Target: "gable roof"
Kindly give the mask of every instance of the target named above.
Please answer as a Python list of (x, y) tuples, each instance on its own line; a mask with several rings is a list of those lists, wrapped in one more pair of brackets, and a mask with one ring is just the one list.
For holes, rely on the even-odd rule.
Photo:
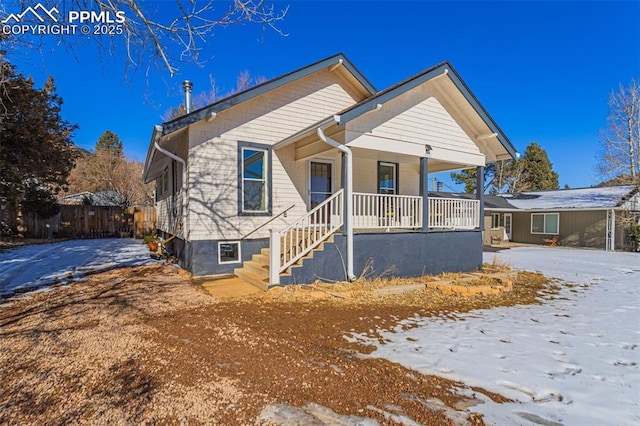
[(511, 157), (515, 159), (518, 155), (514, 146), (462, 80), (450, 63), (445, 61), (427, 69), (381, 91), (331, 116), (317, 122), (289, 137), (277, 143), (276, 146), (280, 148), (315, 133), (318, 128), (327, 128), (332, 125), (340, 126), (369, 112), (377, 109), (383, 104), (415, 88), (428, 81), (444, 75), (448, 76), (455, 87), (487, 126)]
[[(506, 200), (512, 209), (523, 210), (593, 210), (612, 209), (621, 207), (632, 197), (638, 192), (638, 187), (631, 185), (625, 185), (623, 186), (599, 187), (543, 191), (537, 191), (506, 194), (500, 194), (498, 195)], [(492, 209), (493, 207), (486, 206), (487, 209)]]
[(351, 62), (342, 52), (337, 54), (252, 87), (243, 91), (224, 98), (209, 105), (191, 112), (187, 114), (164, 123), (163, 128), (162, 135), (167, 135), (190, 125), (203, 119), (210, 117), (212, 113), (217, 113), (285, 85), (291, 82), (332, 66), (341, 65), (345, 67), (350, 73), (370, 95), (376, 94), (377, 90), (369, 81)]
[(504, 133), (480, 103), (449, 62), (445, 61), (416, 74), (348, 108), (334, 116), (338, 124), (344, 124), (368, 112), (377, 108), (378, 104), (382, 104), (399, 96), (415, 88), (428, 81), (443, 75), (447, 75), (451, 81), (473, 108), (490, 130), (494, 133), (511, 157), (516, 158), (517, 152), (513, 145)]

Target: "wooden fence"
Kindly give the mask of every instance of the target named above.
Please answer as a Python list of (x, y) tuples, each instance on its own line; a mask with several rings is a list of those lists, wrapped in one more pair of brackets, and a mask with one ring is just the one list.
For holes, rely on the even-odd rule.
[(129, 237), (142, 238), (146, 235), (155, 233), (156, 216), (154, 207), (132, 207), (128, 208), (67, 205), (62, 205), (59, 213), (51, 218), (45, 219), (39, 218), (37, 214), (25, 214), (22, 218), (23, 236), (34, 238), (51, 238), (55, 237), (68, 238), (90, 238)]

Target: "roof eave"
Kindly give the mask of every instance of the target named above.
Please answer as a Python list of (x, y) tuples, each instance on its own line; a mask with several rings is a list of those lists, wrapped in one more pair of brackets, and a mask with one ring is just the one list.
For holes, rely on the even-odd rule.
[(306, 76), (335, 65), (343, 65), (350, 73), (362, 86), (371, 95), (376, 94), (376, 89), (366, 78), (348, 59), (344, 54), (340, 53), (276, 78), (275, 78), (236, 94), (177, 118), (163, 124), (163, 135), (167, 135), (220, 112), (246, 101), (266, 93), (277, 88)]
[(391, 88), (371, 97), (357, 105), (348, 109), (337, 115), (337, 120), (340, 126), (364, 114), (377, 108), (378, 104), (383, 104), (408, 91), (413, 89), (426, 82), (441, 77), (448, 76), (452, 82), (474, 109), (490, 130), (491, 132), (496, 133), (498, 139), (508, 153), (511, 158), (515, 159), (517, 156), (517, 151), (504, 133), (480, 103), (470, 90), (450, 63), (445, 61), (430, 68), (406, 80)]
[(150, 182), (148, 176), (149, 170), (155, 149), (155, 143), (161, 138), (163, 131), (163, 125), (155, 125), (152, 134), (147, 154), (145, 162), (144, 167), (142, 178), (144, 183), (146, 184)]

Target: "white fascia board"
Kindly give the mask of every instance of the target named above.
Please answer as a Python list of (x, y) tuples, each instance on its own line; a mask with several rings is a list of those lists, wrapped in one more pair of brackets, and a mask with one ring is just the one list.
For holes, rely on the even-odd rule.
[(350, 141), (345, 145), (350, 147), (354, 147), (373, 150), (413, 156), (418, 157), (425, 157), (425, 145), (377, 137), (367, 134), (360, 134), (353, 132), (347, 132), (346, 139)]
[(431, 159), (468, 166), (486, 166), (486, 158), (484, 154), (480, 153), (474, 153), (452, 150), (440, 147), (433, 147), (430, 153), (429, 158)]

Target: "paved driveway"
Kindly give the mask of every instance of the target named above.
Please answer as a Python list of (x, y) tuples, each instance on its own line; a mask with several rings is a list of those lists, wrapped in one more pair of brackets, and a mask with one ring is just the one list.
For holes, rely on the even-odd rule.
[(25, 246), (0, 252), (0, 298), (4, 298), (16, 293), (45, 289), (52, 284), (63, 283), (82, 278), (85, 274), (100, 272), (118, 267), (143, 265), (154, 262), (150, 257), (148, 248), (140, 240), (128, 239), (91, 239), (89, 240), (74, 240), (38, 245)]

